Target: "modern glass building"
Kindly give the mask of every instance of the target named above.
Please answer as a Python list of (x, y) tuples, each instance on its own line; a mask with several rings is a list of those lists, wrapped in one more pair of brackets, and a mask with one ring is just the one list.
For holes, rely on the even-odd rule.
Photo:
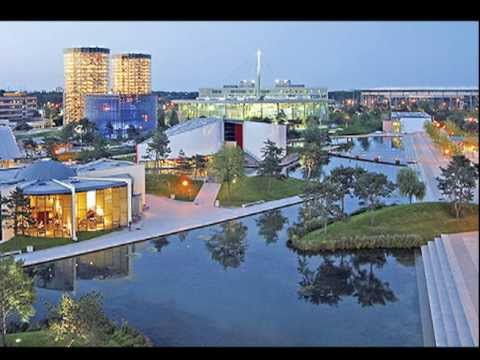
[(64, 124), (72, 122), (78, 121), (84, 117), (85, 101), (86, 94), (107, 94), (109, 89), (109, 49), (93, 47), (81, 48), (69, 48), (64, 50), (64, 96), (63, 100), (64, 112)]
[(112, 57), (113, 83), (113, 93), (115, 94), (138, 95), (151, 93), (151, 55), (145, 54), (130, 53), (126, 54), (117, 54)]
[(216, 117), (240, 120), (248, 120), (252, 118), (263, 118), (276, 119), (278, 115), (282, 114), (287, 121), (298, 120), (304, 122), (311, 116), (317, 117), (322, 121), (326, 120), (328, 116), (328, 104), (327, 99), (274, 98), (268, 99), (214, 99), (176, 100), (172, 101), (178, 110), (179, 116), (181, 121), (192, 119), (198, 117)]
[(157, 125), (157, 95), (86, 95), (85, 112), (85, 116), (91, 121), (95, 123), (97, 128), (101, 135), (107, 138), (128, 137), (130, 129), (134, 129), (140, 134), (147, 134), (153, 131)]

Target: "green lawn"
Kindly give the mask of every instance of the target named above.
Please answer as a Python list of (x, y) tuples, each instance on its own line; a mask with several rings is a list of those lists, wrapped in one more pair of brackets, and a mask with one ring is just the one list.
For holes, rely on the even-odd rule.
[[(7, 334), (7, 345), (11, 347), (61, 347), (66, 346), (62, 343), (56, 343), (49, 335), (48, 330), (39, 330), (35, 331), (31, 331), (9, 334)], [(149, 346), (145, 341), (143, 337), (140, 333), (136, 334), (125, 334), (117, 330), (115, 334), (111, 335), (101, 346), (110, 347), (120, 347), (125, 346), (129, 347), (134, 346)], [(75, 343), (71, 346), (82, 346)]]
[[(463, 218), (457, 220), (450, 211), (450, 205), (446, 203), (419, 203), (408, 205), (401, 205), (383, 208), (370, 213), (366, 212), (356, 215), (345, 221), (339, 221), (327, 226), (327, 230), (325, 234), (321, 228), (311, 232), (299, 239), (291, 239), (291, 245), (298, 249), (312, 251), (354, 248), (392, 247), (417, 247), (426, 243), (442, 233), (454, 233), (478, 230), (479, 221), (478, 216), (479, 205), (471, 205)], [(374, 225), (369, 225), (369, 219), (374, 214)]]
[[(25, 251), (27, 246), (32, 245), (34, 246), (34, 250), (39, 250), (73, 243), (73, 240), (69, 238), (56, 238), (32, 237), (26, 236), (18, 235), (0, 245), (0, 252), (8, 252), (12, 251), (19, 250)], [(78, 241), (82, 241), (87, 240), (107, 234), (116, 230), (100, 230), (98, 231), (91, 231), (79, 232), (77, 233)]]
[[(20, 332), (22, 333), (7, 334), (7, 345), (11, 347), (30, 347), (53, 346), (61, 346), (54, 343), (48, 338), (48, 332), (45, 330), (39, 330), (41, 331)], [(17, 343), (17, 338), (21, 340)]]
[[(183, 201), (193, 201), (198, 193), (203, 183), (202, 181), (194, 180), (184, 177), (180, 178), (178, 175), (172, 174), (146, 174), (146, 192), (155, 195), (169, 197), (172, 192), (175, 193), (175, 199)], [(182, 186), (182, 179), (186, 179), (188, 182), (187, 186)]]
[(269, 178), (264, 176), (255, 176), (253, 177), (245, 177), (239, 182), (230, 185), (230, 196), (228, 193), (226, 184), (223, 184), (217, 198), (220, 202), (220, 206), (239, 206), (243, 204), (262, 200), (267, 201), (276, 200), (300, 194), (303, 192), (305, 185), (305, 181), (300, 179), (288, 178), (283, 180), (274, 178), (271, 178), (271, 186), (269, 191), (268, 188), (268, 182)]

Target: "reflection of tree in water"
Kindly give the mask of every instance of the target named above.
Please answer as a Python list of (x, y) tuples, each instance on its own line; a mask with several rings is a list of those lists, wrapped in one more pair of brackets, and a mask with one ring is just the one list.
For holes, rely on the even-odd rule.
[[(320, 178), (325, 175), (324, 168), (324, 167), (330, 163), (330, 159), (328, 155), (322, 158), (322, 159), (316, 166), (311, 169), (310, 177), (311, 179)], [(302, 175), (304, 179), (308, 179), (308, 170), (306, 167), (302, 167)]]
[(278, 209), (266, 212), (259, 216), (259, 217), (256, 221), (257, 225), (259, 228), (259, 235), (265, 239), (267, 244), (273, 243), (278, 240), (278, 232), (280, 232), (288, 221), (288, 219), (283, 216), (281, 210)]
[(367, 137), (359, 137), (358, 140), (361, 146), (363, 151), (367, 152), (369, 150), (370, 146), (369, 138)]
[(393, 302), (397, 300), (394, 293), (390, 288), (388, 282), (383, 282), (374, 274), (374, 269), (382, 268), (386, 262), (386, 256), (385, 251), (381, 250), (368, 251), (362, 251), (347, 254), (343, 252), (338, 252), (332, 255), (327, 255), (321, 256), (321, 263), (315, 270), (311, 270), (305, 257), (299, 258), (298, 263), (299, 263), (298, 270), (302, 277), (299, 286), (298, 294), (300, 298), (311, 302), (315, 304), (320, 304), (337, 305), (345, 296), (354, 296), (362, 307), (377, 305), (384, 305), (389, 302)]
[(26, 272), (28, 276), (34, 279), (35, 286), (42, 288), (47, 286), (52, 280), (55, 276), (55, 263), (50, 263), (48, 264), (41, 264), (34, 267), (26, 268)]
[(414, 252), (408, 249), (389, 249), (387, 254), (393, 256), (396, 260), (396, 262), (406, 267), (411, 267), (415, 266), (415, 257)]
[(187, 231), (181, 231), (183, 232), (179, 232), (177, 235), (180, 241), (183, 242), (185, 240), (186, 240), (188, 233)]
[(168, 237), (162, 236), (164, 237), (160, 237), (153, 240), (151, 240), (151, 242), (155, 248), (157, 252), (161, 252), (163, 248), (170, 244), (170, 243), (167, 238)]
[(230, 221), (220, 224), (221, 229), (216, 231), (206, 243), (206, 247), (210, 252), (213, 259), (221, 264), (226, 270), (228, 267), (237, 268), (244, 260), (247, 245), (245, 239), (247, 231), (247, 227), (240, 222)]
[(298, 270), (304, 276), (300, 283), (300, 288), (298, 292), (299, 297), (309, 301), (315, 304), (320, 304), (337, 305), (343, 296), (349, 296), (353, 294), (353, 287), (351, 281), (351, 269), (343, 263), (336, 265), (333, 259), (327, 256), (324, 260), (318, 267), (316, 271), (313, 271), (308, 268), (307, 260), (304, 258), (299, 258), (299, 263)]

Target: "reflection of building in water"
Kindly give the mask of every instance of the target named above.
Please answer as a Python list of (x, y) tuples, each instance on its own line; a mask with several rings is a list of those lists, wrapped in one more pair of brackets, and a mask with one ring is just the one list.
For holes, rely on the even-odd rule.
[(131, 275), (133, 267), (131, 261), (131, 255), (133, 254), (135, 245), (127, 245), (80, 256), (78, 257), (65, 259), (45, 264), (42, 264), (27, 268), (27, 272), (33, 279), (35, 288), (37, 288), (61, 291), (75, 292), (76, 288), (76, 280), (89, 280), (93, 279), (102, 280), (123, 278)]
[(62, 291), (75, 291), (75, 258), (69, 258), (45, 264), (41, 264), (32, 268), (29, 268), (29, 272), (33, 278), (34, 286), (38, 288)]
[(127, 277), (130, 275), (131, 267), (131, 261), (132, 245), (128, 245), (97, 252), (80, 256), (76, 260), (77, 279), (85, 280), (96, 279), (106, 279)]

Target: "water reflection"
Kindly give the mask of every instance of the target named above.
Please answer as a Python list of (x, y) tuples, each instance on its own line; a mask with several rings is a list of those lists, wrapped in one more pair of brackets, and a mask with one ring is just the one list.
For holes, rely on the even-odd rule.
[(211, 258), (222, 265), (225, 270), (230, 267), (235, 268), (239, 267), (244, 262), (247, 245), (245, 237), (248, 229), (243, 223), (235, 221), (229, 221), (221, 224), (219, 229), (206, 241), (206, 246), (211, 255)]
[(160, 237), (153, 240), (151, 240), (151, 242), (153, 245), (156, 251), (160, 253), (164, 247), (168, 246), (170, 243), (167, 237), (163, 236), (164, 237)]
[(299, 283), (298, 297), (314, 304), (324, 304), (338, 306), (339, 302), (346, 297), (354, 297), (362, 307), (378, 305), (385, 305), (390, 302), (394, 302), (398, 300), (388, 282), (381, 280), (373, 269), (381, 269), (386, 262), (386, 254), (384, 250), (371, 250), (352, 253), (339, 252), (322, 256), (320, 263), (316, 268), (311, 269), (307, 257), (299, 255), (298, 262), (298, 272), (302, 277)]
[(278, 238), (278, 233), (283, 229), (284, 225), (288, 223), (288, 219), (282, 215), (281, 209), (271, 210), (260, 215), (256, 221), (258, 229), (258, 234), (264, 238), (267, 245), (273, 243), (277, 242)]
[(370, 146), (370, 142), (368, 137), (360, 137), (359, 136), (358, 141), (361, 146), (363, 151), (366, 152), (369, 150)]
[(134, 245), (126, 245), (97, 252), (60, 260), (27, 268), (26, 271), (33, 279), (36, 288), (60, 291), (65, 292), (74, 292), (76, 288), (76, 280), (102, 280), (124, 278), (129, 277), (132, 272), (132, 257)]

